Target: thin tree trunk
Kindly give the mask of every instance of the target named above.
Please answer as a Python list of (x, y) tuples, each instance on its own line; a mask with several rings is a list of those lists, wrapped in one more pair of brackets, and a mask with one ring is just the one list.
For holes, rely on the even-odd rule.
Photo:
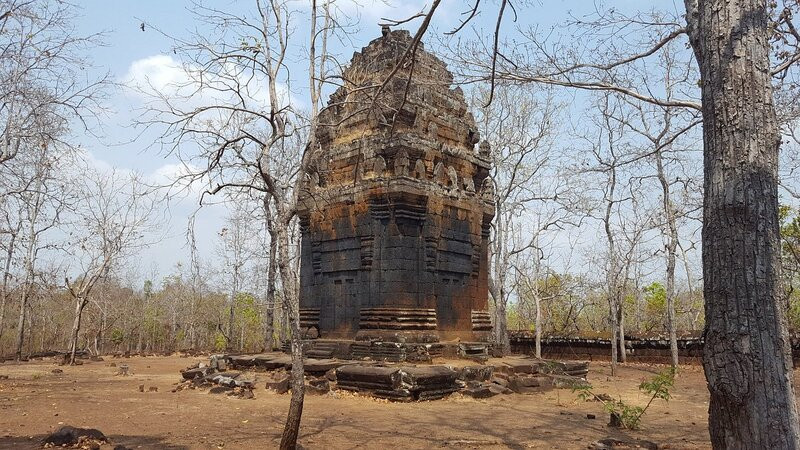
[(292, 271), (290, 265), (288, 246), (288, 225), (277, 230), (279, 240), (278, 247), (279, 252), (278, 265), (281, 275), (284, 291), (284, 307), (289, 317), (289, 324), (291, 328), (291, 356), (292, 360), (291, 379), (292, 392), (288, 414), (280, 445), (280, 449), (295, 449), (297, 441), (303, 408), (305, 386), (304, 381), (303, 349), (298, 310), (298, 282), (295, 275)]
[(534, 292), (535, 308), (535, 354), (536, 358), (541, 358), (541, 339), (542, 331), (541, 308), (541, 301), (540, 296), (538, 292)]
[(609, 299), (609, 313), (611, 333), (611, 376), (615, 376), (617, 372), (618, 352), (618, 341), (617, 339), (618, 333), (616, 307), (616, 296), (612, 294)]
[(27, 276), (26, 279), (20, 300), (20, 306), (18, 322), (17, 338), (15, 356), (17, 361), (22, 360), (25, 332), (24, 334), (26, 311), (28, 300), (32, 286), (33, 280), (29, 280)]
[[(233, 350), (234, 329), (236, 296), (238, 288), (238, 266), (234, 268), (234, 273), (231, 293), (229, 302), (229, 316), (226, 337), (226, 347), (228, 351)], [(237, 262), (234, 264), (238, 264), (238, 260)]]
[(2, 290), (0, 293), (0, 341), (2, 341), (3, 332), (4, 332), (6, 306), (9, 297), (8, 282), (11, 275), (10, 268), (15, 248), (16, 237), (16, 233), (12, 233), (9, 241), (3, 275)]
[(71, 365), (75, 365), (78, 343), (78, 337), (80, 329), (82, 314), (84, 308), (87, 302), (79, 296), (76, 300), (75, 316), (71, 333), (71, 339), (69, 363)]
[(277, 237), (275, 231), (274, 222), (271, 217), (271, 212), (269, 204), (269, 197), (265, 195), (264, 204), (265, 215), (267, 216), (266, 224), (268, 233), (270, 237), (269, 256), (267, 276), (266, 309), (264, 323), (264, 344), (267, 351), (271, 351), (274, 346), (274, 331), (275, 311), (277, 307), (276, 300), (277, 252)]
[(675, 305), (675, 277), (676, 257), (678, 241), (678, 236), (675, 211), (671, 201), (670, 190), (669, 184), (664, 171), (662, 151), (658, 149), (655, 154), (657, 166), (657, 175), (662, 188), (662, 199), (668, 232), (666, 248), (667, 256), (666, 281), (667, 324), (669, 336), (672, 362), (672, 367), (677, 367), (679, 363), (676, 328)]
[(703, 260), (706, 322), (703, 363), (710, 393), (709, 412), (709, 430), (713, 447), (720, 449), (757, 448), (800, 449), (800, 426), (793, 388), (793, 376), (785, 303), (780, 281), (780, 244), (778, 214), (778, 156), (780, 141), (771, 86), (769, 17), (765, 0), (686, 0), (690, 39), (700, 68), (703, 122), (704, 153)]
[(618, 328), (619, 350), (620, 351), (619, 360), (622, 364), (626, 364), (626, 359), (625, 330), (624, 300), (624, 298), (620, 298), (618, 302), (618, 318), (617, 316)]

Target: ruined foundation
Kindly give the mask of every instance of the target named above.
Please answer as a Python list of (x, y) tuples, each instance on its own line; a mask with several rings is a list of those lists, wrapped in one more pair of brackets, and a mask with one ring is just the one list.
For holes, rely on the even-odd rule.
[(487, 240), (494, 211), (488, 146), (480, 143), (477, 128), (460, 88), (451, 89), (453, 78), (443, 62), (419, 46), (414, 57), (402, 63), (388, 83), (383, 84), (400, 62), (412, 39), (407, 31), (387, 31), (355, 55), (343, 74), (344, 84), (331, 96), (328, 108), (320, 114), (315, 145), (309, 154), (311, 171), (301, 196), (299, 211), (302, 235), (300, 316), (306, 339), (339, 339), (371, 343), (354, 350), (382, 350), (371, 342), (410, 344), (450, 342), (486, 342), (491, 329), (488, 307)]

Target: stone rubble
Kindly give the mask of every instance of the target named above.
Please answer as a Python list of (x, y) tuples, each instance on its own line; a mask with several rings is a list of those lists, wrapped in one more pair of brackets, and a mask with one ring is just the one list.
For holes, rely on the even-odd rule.
[[(307, 395), (325, 395), (335, 390), (347, 391), (387, 400), (403, 402), (437, 400), (456, 392), (475, 398), (486, 398), (501, 394), (531, 394), (553, 389), (570, 389), (585, 385), (589, 363), (548, 361), (525, 357), (507, 357), (489, 360), (486, 364), (455, 367), (439, 364), (412, 365), (350, 360), (307, 358), (304, 362), (306, 391)], [(242, 398), (251, 398), (260, 379), (265, 389), (284, 394), (291, 390), (290, 373), (292, 364), (290, 356), (280, 353), (265, 353), (254, 355), (212, 355), (208, 364), (198, 363), (181, 371), (182, 380), (172, 391), (176, 392), (185, 389), (208, 389), (213, 393), (224, 393)]]

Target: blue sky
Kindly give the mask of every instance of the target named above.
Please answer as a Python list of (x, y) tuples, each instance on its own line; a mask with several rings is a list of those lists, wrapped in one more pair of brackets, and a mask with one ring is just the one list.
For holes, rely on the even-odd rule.
[[(198, 25), (187, 10), (193, 3), (181, 0), (139, 0), (133, 1), (81, 0), (77, 30), (82, 34), (105, 32), (105, 46), (93, 49), (91, 55), (97, 72), (110, 71), (114, 80), (123, 81), (138, 69), (152, 73), (166, 73), (171, 56), (171, 40), (149, 25), (177, 37), (187, 37)], [(157, 134), (155, 130), (144, 133), (134, 140), (140, 131), (132, 128), (130, 123), (136, 118), (142, 99), (123, 90), (113, 92), (108, 104), (112, 112), (103, 118), (102, 139), (79, 138), (97, 166), (138, 171), (151, 178), (164, 180), (175, 172), (177, 160), (174, 156), (161, 154), (156, 149), (148, 148)], [(349, 60), (353, 51), (358, 50), (381, 33), (377, 24), (381, 17), (404, 18), (426, 6), (426, 2), (415, 0), (382, 2), (370, 0), (339, 0), (338, 5), (358, 24), (349, 42), (335, 49), (343, 61)], [(188, 215), (197, 208), (197, 198), (188, 198), (170, 205), (169, 231), (163, 241), (142, 253), (137, 260), (143, 274), (155, 270), (162, 275), (169, 273), (176, 263), (188, 261), (188, 251), (183, 244)], [(515, 27), (536, 24), (548, 28), (564, 20), (569, 12), (579, 16), (594, 9), (595, 3), (588, 0), (543, 0), (537, 4), (519, 9), (519, 22), (514, 25), (508, 15), (505, 25), (509, 37), (513, 36)], [(222, 226), (226, 210), (218, 205), (202, 209), (197, 220), (197, 233), (201, 258), (213, 258), (216, 233)], [(453, 27), (471, 1), (457, 0), (444, 0), (429, 33), (440, 33)], [(477, 34), (490, 35), (498, 4), (485, 0), (482, 15), (473, 23), (473, 29), (465, 30), (466, 36)], [(653, 5), (678, 10), (683, 2), (621, 0), (607, 3), (620, 8), (648, 8)], [(206, 3), (225, 10), (249, 8), (252, 1), (207, 1)], [(292, 69), (304, 81), (306, 65), (297, 47), (298, 55)], [(303, 36), (307, 33), (302, 16), (297, 16), (295, 32)], [(307, 0), (296, 0), (297, 10), (307, 10)], [(406, 27), (414, 30), (420, 24), (418, 19)], [(148, 24), (144, 32), (139, 28), (142, 21)]]

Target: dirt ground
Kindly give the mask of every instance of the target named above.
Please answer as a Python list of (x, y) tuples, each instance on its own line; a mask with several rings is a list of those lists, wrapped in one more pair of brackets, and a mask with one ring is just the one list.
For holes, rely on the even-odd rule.
[[(170, 391), (180, 379), (179, 369), (206, 358), (169, 357), (110, 358), (73, 367), (59, 367), (48, 361), (0, 364), (0, 390), (0, 448), (38, 448), (43, 437), (63, 424), (100, 429), (114, 443), (133, 448), (203, 449), (209, 448), (246, 449), (277, 447), (290, 396), (267, 391), (261, 382), (252, 401), (198, 390)], [(648, 409), (639, 431), (621, 431), (607, 428), (608, 416), (599, 402), (581, 402), (572, 391), (563, 389), (529, 395), (513, 394), (478, 400), (456, 394), (444, 400), (416, 403), (391, 403), (339, 391), (306, 399), (299, 444), (307, 449), (352, 448), (566, 448), (585, 449), (590, 443), (607, 437), (650, 440), (661, 448), (684, 449), (708, 448), (707, 415), (708, 394), (700, 366), (687, 366), (679, 373), (669, 404), (658, 400)], [(642, 406), (648, 401), (636, 387), (663, 367), (648, 365), (628, 365), (613, 379), (606, 363), (590, 363), (589, 379), (596, 393), (605, 393)], [(133, 375), (119, 377), (111, 363), (128, 363)], [(152, 385), (158, 388), (157, 392), (147, 392)], [(596, 419), (587, 419), (587, 414), (596, 414)], [(58, 367), (64, 373), (52, 373)], [(143, 383), (146, 392), (138, 392)]]

